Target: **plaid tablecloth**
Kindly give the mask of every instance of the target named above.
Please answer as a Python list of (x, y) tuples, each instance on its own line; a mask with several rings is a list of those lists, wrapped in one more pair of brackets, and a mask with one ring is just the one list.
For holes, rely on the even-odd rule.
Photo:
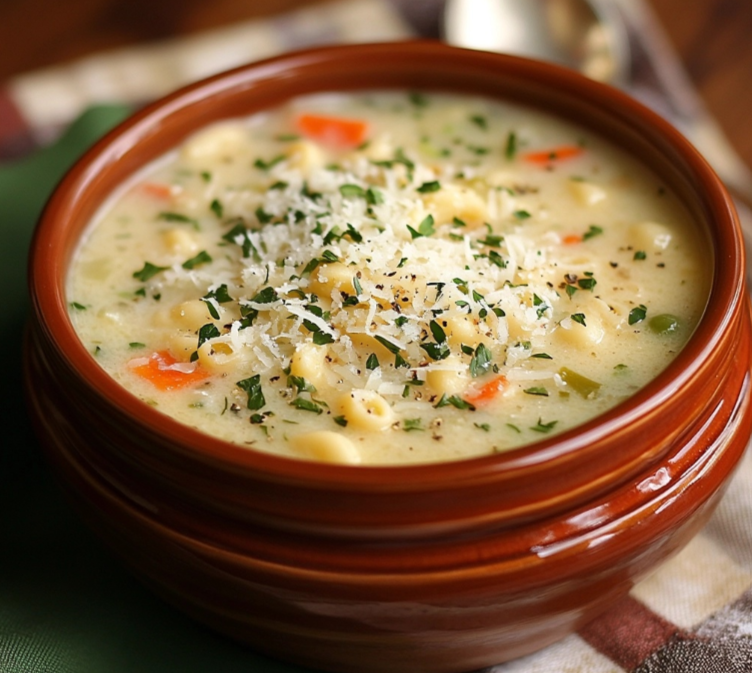
[[(43, 202), (62, 173), (92, 141), (136, 106), (184, 83), (237, 64), (293, 48), (327, 42), (399, 39), (435, 22), (433, 0), (403, 2), (399, 14), (392, 4), (378, 0), (344, 0), (265, 20), (238, 25), (178, 41), (118, 51), (18, 77), (0, 88), (0, 286), (4, 289), (0, 346), (7, 356), (1, 380), (4, 436), (0, 450), (0, 669), (3, 673), (238, 672), (302, 672), (299, 668), (269, 660), (203, 629), (153, 597), (125, 572), (80, 523), (61, 498), (44, 465), (19, 396), (21, 376), (18, 360), (26, 309), (24, 262), (30, 234)], [(537, 654), (488, 669), (500, 673), (752, 673), (752, 458), (748, 453), (711, 521), (685, 550), (632, 590), (631, 596), (584, 630)]]

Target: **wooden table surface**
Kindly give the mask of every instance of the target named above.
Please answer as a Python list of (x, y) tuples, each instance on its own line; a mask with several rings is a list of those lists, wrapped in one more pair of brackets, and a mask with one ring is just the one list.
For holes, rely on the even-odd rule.
[[(136, 0), (27, 0), (12, 2), (2, 0), (0, 11), (0, 81), (13, 75), (97, 52), (101, 50), (188, 34), (238, 21), (313, 4), (316, 0)], [(747, 164), (752, 166), (752, 124), (749, 120), (752, 100), (752, 0), (649, 0), (681, 57), (694, 84)]]

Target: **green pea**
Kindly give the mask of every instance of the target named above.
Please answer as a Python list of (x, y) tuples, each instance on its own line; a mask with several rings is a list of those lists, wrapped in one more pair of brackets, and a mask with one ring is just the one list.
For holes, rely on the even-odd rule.
[(670, 314), (660, 314), (650, 318), (649, 325), (650, 329), (657, 334), (667, 334), (675, 332), (680, 328), (680, 322), (677, 317)]

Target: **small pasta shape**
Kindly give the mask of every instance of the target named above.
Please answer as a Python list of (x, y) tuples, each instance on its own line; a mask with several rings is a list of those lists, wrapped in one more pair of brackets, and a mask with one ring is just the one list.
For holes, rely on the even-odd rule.
[(463, 366), (459, 359), (454, 356), (450, 356), (441, 362), (442, 367), (431, 369), (426, 372), (426, 384), (431, 387), (433, 391), (439, 395), (452, 395), (457, 394), (465, 390), (469, 382), (467, 370), (467, 366)]
[(246, 361), (242, 351), (236, 351), (230, 344), (223, 342), (205, 342), (198, 350), (198, 363), (207, 370), (216, 374), (220, 374), (238, 371)]
[(472, 319), (467, 316), (453, 316), (447, 319), (445, 329), (449, 343), (455, 346), (465, 345), (475, 347), (482, 341), (483, 336), (478, 326)]
[(168, 349), (173, 356), (178, 360), (183, 361), (187, 361), (196, 349), (198, 340), (196, 335), (192, 333), (182, 332), (171, 334), (167, 344)]
[(323, 149), (315, 143), (306, 140), (302, 140), (290, 144), (287, 155), (289, 158), (289, 165), (293, 168), (298, 169), (304, 173), (308, 173), (312, 170), (323, 167), (327, 161), (327, 156)]
[(394, 357), (387, 347), (370, 335), (358, 332), (347, 332), (350, 338), (354, 347), (362, 353), (370, 354), (374, 353), (379, 360), (385, 360), (394, 359)]
[(570, 191), (581, 206), (592, 206), (604, 201), (607, 197), (607, 192), (601, 187), (590, 182), (582, 180), (570, 180), (568, 184)]
[(554, 337), (558, 340), (569, 345), (585, 349), (601, 342), (604, 337), (606, 332), (600, 319), (596, 316), (592, 314), (587, 314), (583, 320), (585, 324), (578, 322), (571, 318), (564, 319), (554, 333)]
[(452, 222), (455, 217), (461, 219), (470, 228), (480, 227), (488, 218), (487, 206), (485, 200), (471, 188), (446, 185), (438, 191), (429, 194), (423, 198), (425, 206), (431, 213), (438, 224)]
[(384, 134), (379, 134), (371, 140), (363, 150), (363, 155), (373, 161), (382, 161), (391, 159), (394, 155), (394, 147), (390, 138)]
[(194, 331), (198, 330), (205, 324), (213, 320), (206, 303), (200, 300), (189, 300), (175, 306), (169, 311), (169, 317), (172, 324), (176, 327)]
[(112, 265), (111, 261), (105, 258), (97, 258), (80, 265), (82, 277), (96, 281), (105, 281), (112, 271)]
[(186, 256), (194, 254), (199, 251), (200, 245), (195, 234), (183, 228), (171, 228), (163, 233), (162, 238), (167, 250), (173, 254)]
[(309, 285), (309, 289), (321, 298), (331, 299), (332, 293), (342, 291), (351, 294), (355, 294), (353, 279), (356, 273), (356, 269), (340, 263), (332, 263), (318, 267)]
[(523, 340), (529, 338), (529, 332), (524, 328), (524, 324), (522, 320), (509, 311), (503, 319), (506, 323), (507, 331), (510, 338), (517, 340)]
[(633, 225), (630, 230), (630, 233), (635, 249), (650, 252), (654, 252), (666, 249), (671, 242), (672, 238), (670, 231), (665, 225), (656, 222), (646, 221)]
[(325, 364), (328, 351), (327, 347), (323, 345), (318, 345), (311, 343), (304, 343), (297, 347), (291, 358), (290, 365), (290, 373), (294, 376), (300, 377), (320, 389), (325, 383)]
[(395, 421), (395, 415), (394, 411), (387, 401), (381, 395), (374, 391), (356, 389), (340, 397), (337, 402), (337, 407), (348, 422), (348, 426), (358, 430), (378, 431), (388, 429)]
[(237, 124), (225, 124), (211, 127), (195, 135), (187, 141), (182, 150), (182, 158), (189, 160), (215, 160), (223, 157), (236, 155), (238, 148), (246, 146), (248, 142), (248, 134), (242, 126)]
[(324, 462), (355, 465), (362, 463), (361, 455), (354, 443), (348, 438), (337, 432), (331, 431), (315, 431), (291, 437), (289, 441), (292, 448), (302, 456)]

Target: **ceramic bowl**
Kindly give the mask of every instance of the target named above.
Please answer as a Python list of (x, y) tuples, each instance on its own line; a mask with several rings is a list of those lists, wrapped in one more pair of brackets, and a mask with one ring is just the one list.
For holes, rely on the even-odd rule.
[[(423, 42), (325, 48), (296, 53), (243, 67), (185, 88), (136, 114), (90, 150), (60, 184), (38, 225), (31, 254), (30, 279), (33, 312), (25, 355), (30, 408), (51, 464), (86, 519), (147, 585), (198, 620), (267, 654), (307, 666), (336, 671), (463, 671), (497, 663), (534, 651), (578, 629), (626, 594), (635, 583), (682, 547), (709, 517), (750, 435), (750, 324), (741, 236), (730, 199), (710, 167), (670, 125), (619, 92), (552, 65)], [(67, 314), (64, 280), (81, 233), (109, 193), (133, 173), (207, 123), (264, 109), (306, 92), (363, 89), (426, 89), (481, 94), (531, 105), (585, 125), (637, 156), (677, 192), (704, 231), (712, 286), (707, 311), (685, 349), (653, 382), (617, 408), (576, 429), (507, 454), (443, 464), (405, 467), (357, 467), (307, 463), (255, 452), (223, 442), (170, 420), (125, 391), (99, 367), (77, 338)]]

